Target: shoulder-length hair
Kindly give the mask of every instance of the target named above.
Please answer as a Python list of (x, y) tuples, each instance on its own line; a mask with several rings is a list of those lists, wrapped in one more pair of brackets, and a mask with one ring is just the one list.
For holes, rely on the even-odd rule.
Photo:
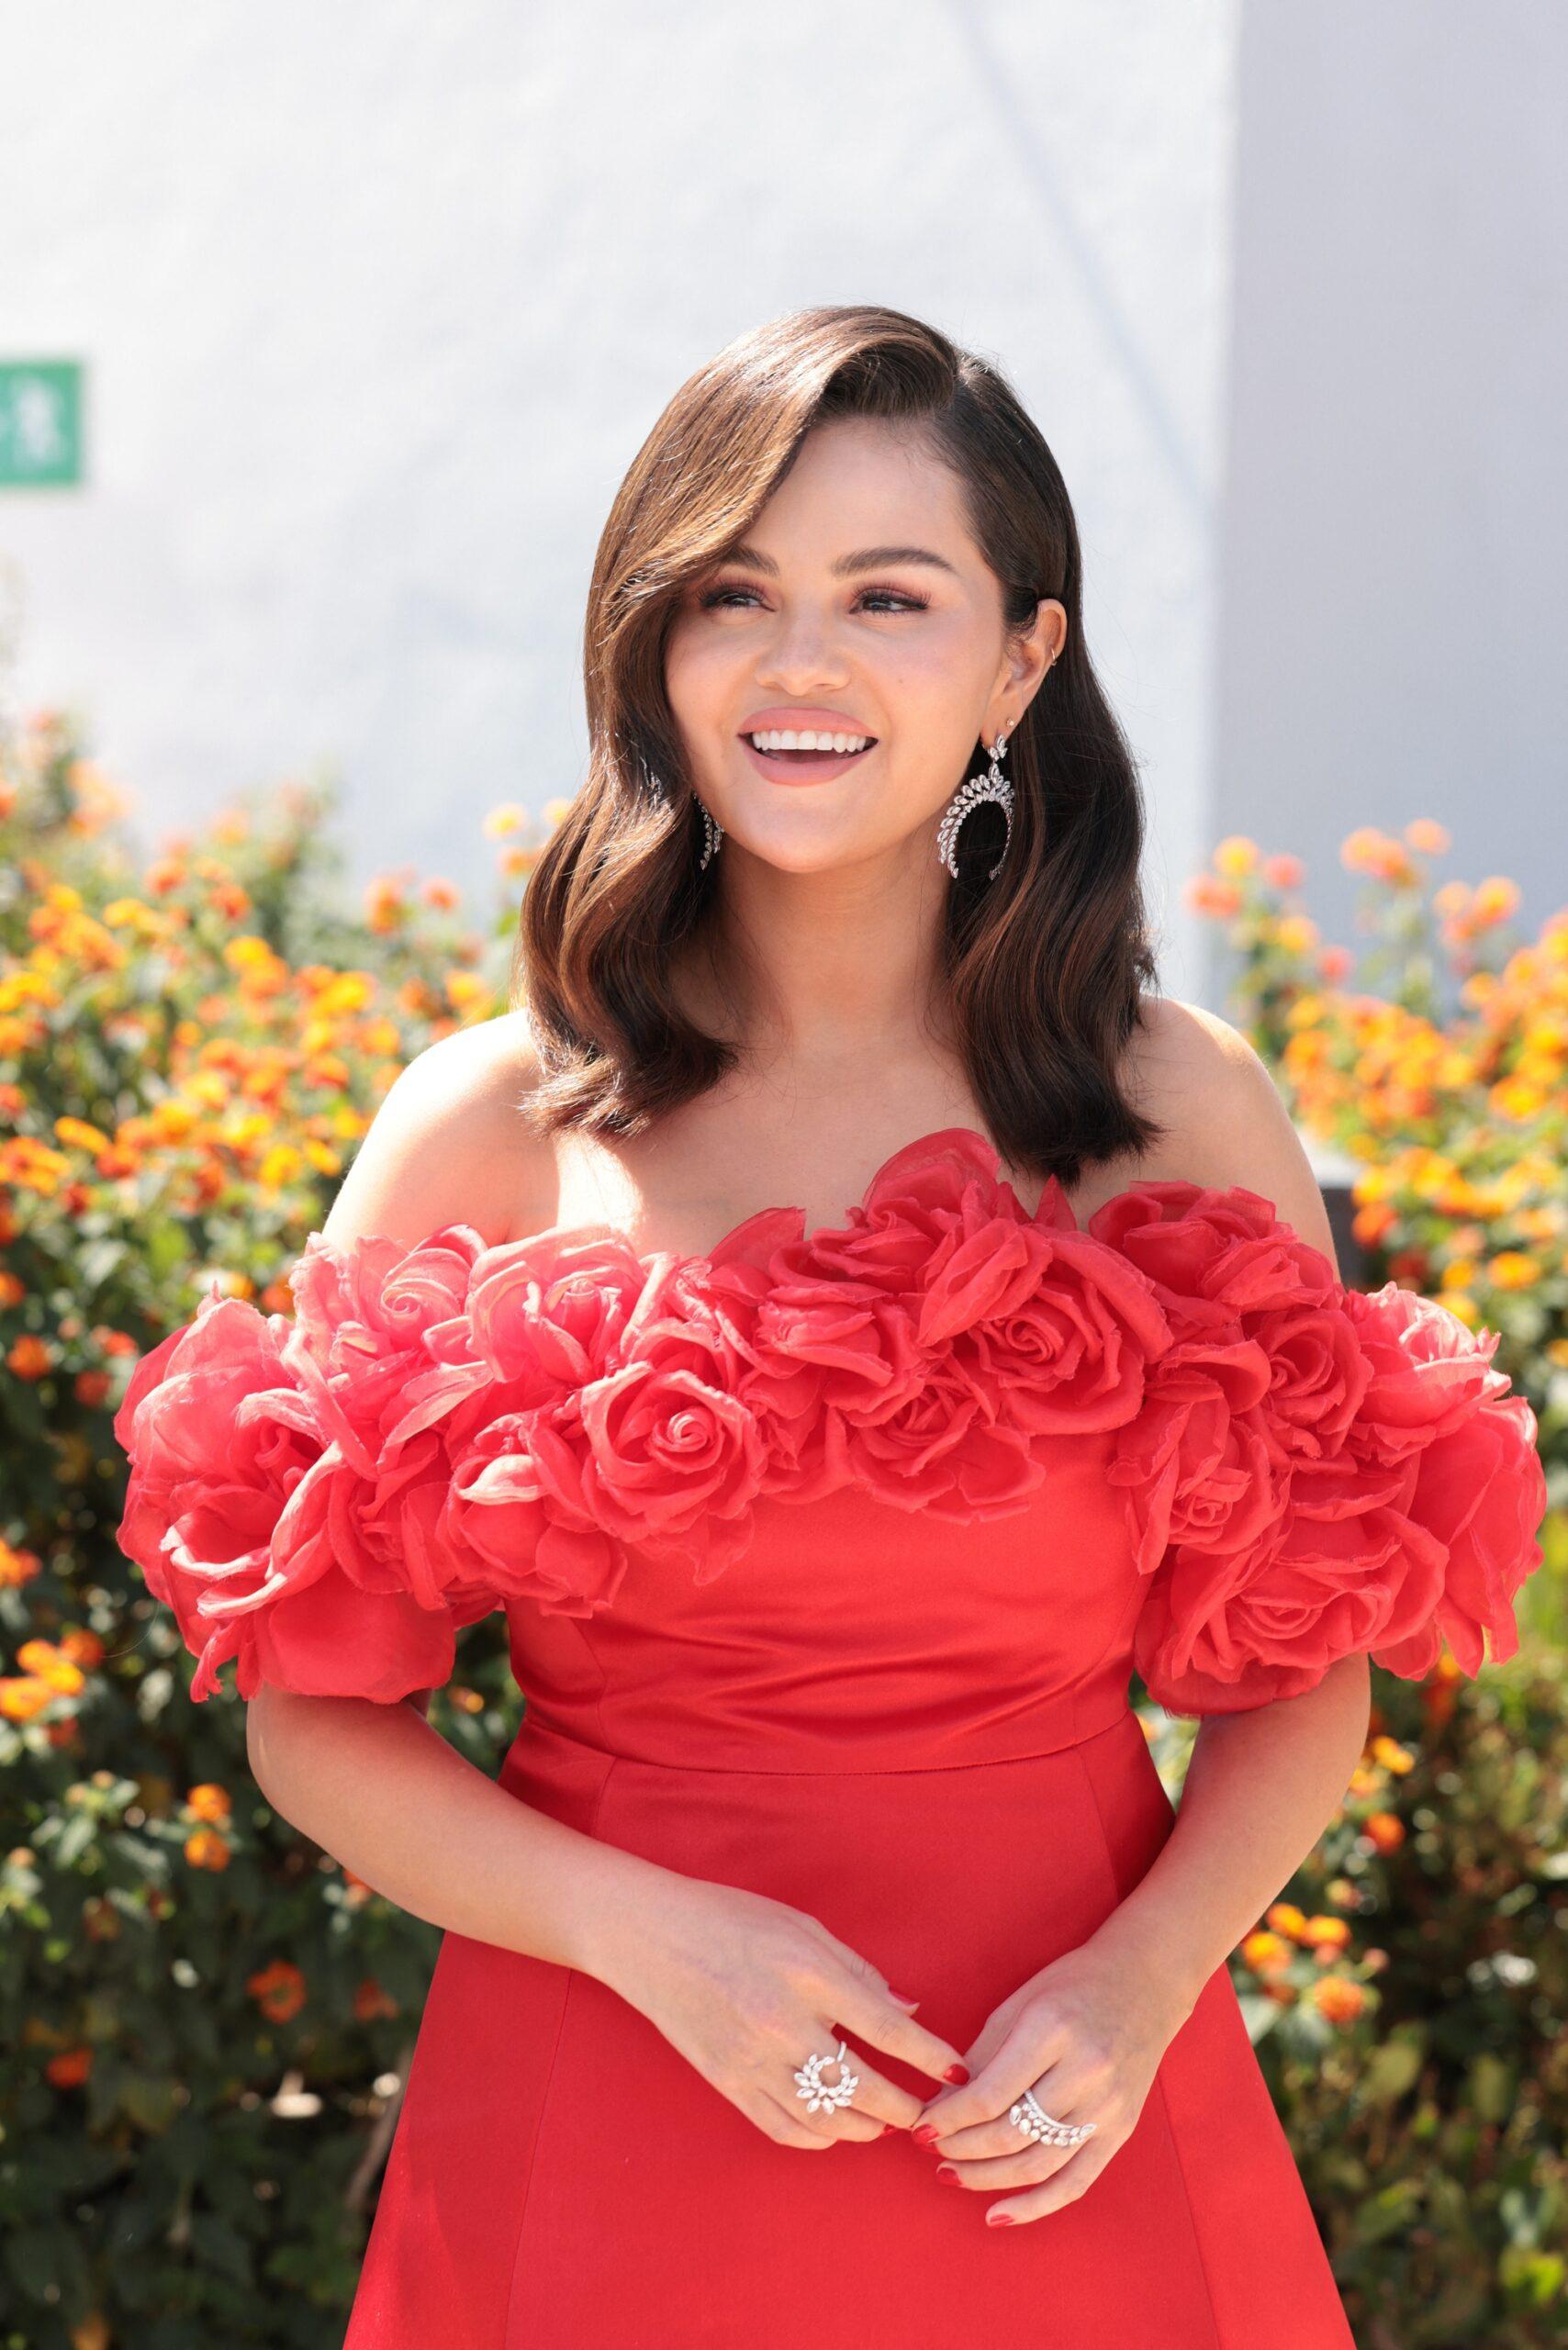
[[(1067, 640), (1009, 742), (1014, 834), (997, 881), (989, 882), (1005, 820), (993, 803), (966, 820), (958, 837), (959, 876), (947, 889), (942, 972), (953, 1038), (1002, 1158), (1075, 1186), (1084, 1164), (1145, 1151), (1162, 1130), (1124, 1094), (1120, 1061), (1155, 975), (1139, 884), (1145, 819), (1134, 757), (1097, 680), (1082, 638), (1080, 543), (1065, 484), (1046, 441), (999, 370), (915, 318), (887, 308), (851, 305), (804, 308), (745, 333), (692, 375), (662, 412), (622, 481), (599, 543), (584, 625), (588, 774), (528, 880), (508, 1000), (526, 1006), (539, 1066), (522, 1109), (538, 1133), (571, 1127), (631, 1136), (720, 1080), (740, 1056), (688, 1017), (670, 983), (673, 954), (712, 926), (722, 860), (700, 861), (705, 829), (666, 693), (664, 647), (683, 589), (742, 540), (814, 424), (847, 416), (885, 420), (920, 433), (959, 477), (971, 532), (1002, 587), (1006, 624), (1026, 629), (1042, 597), (1059, 599), (1067, 612)], [(968, 772), (984, 772), (990, 755), (978, 740)]]

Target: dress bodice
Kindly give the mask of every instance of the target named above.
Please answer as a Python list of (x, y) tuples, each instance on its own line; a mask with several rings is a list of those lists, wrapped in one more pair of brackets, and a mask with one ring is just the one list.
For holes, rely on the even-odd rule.
[(132, 1469), (119, 1539), (201, 1660), (192, 1694), (204, 1699), (232, 1656), (242, 1698), (268, 1679), (309, 1693), (397, 1698), (451, 1675), (455, 1631), (500, 1605), (530, 1712), (608, 1751), (778, 1771), (860, 1752), (866, 1768), (1004, 1759), (1069, 1742), (1124, 1703), (1130, 1667), (1177, 1712), (1234, 1711), (1313, 1686), (1336, 1657), (1359, 1650), (1411, 1678), (1431, 1670), (1446, 1640), (1464, 1672), (1518, 1647), (1513, 1596), (1537, 1564), (1545, 1489), (1531, 1409), (1492, 1360), (1496, 1337), (1394, 1285), (1359, 1293), (1255, 1192), (1156, 1180), (1128, 1186), (1080, 1227), (1055, 1178), (1027, 1213), (982, 1136), (957, 1126), (918, 1139), (885, 1161), (844, 1224), (806, 1234), (799, 1209), (764, 1209), (700, 1257), (639, 1253), (610, 1225), (566, 1226), (495, 1247), (458, 1223), (412, 1248), (370, 1234), (342, 1248), (313, 1233), (290, 1273), (293, 1318), (212, 1292), (137, 1369), (114, 1427)]

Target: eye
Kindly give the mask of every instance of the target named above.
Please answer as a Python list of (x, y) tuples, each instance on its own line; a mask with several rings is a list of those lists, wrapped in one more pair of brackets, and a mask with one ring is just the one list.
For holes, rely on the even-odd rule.
[[(874, 604), (883, 611), (915, 611), (928, 609), (926, 599), (905, 595), (902, 591), (869, 588), (860, 590), (856, 599), (857, 604)], [(732, 599), (755, 599), (757, 591), (739, 587), (727, 587), (707, 590), (700, 599), (700, 609), (739, 608)]]

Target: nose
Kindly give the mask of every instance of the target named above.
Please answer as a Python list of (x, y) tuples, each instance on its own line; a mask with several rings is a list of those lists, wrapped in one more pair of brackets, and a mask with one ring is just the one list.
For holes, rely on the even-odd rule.
[(850, 673), (842, 650), (834, 648), (832, 629), (802, 614), (781, 623), (766, 655), (757, 664), (756, 677), (759, 689), (776, 689), (783, 699), (805, 699), (814, 692), (842, 691)]

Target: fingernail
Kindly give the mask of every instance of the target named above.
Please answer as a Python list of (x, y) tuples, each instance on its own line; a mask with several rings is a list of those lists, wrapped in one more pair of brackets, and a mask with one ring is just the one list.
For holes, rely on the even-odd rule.
[(1006, 2211), (993, 2211), (987, 2214), (986, 2224), (992, 2226), (1003, 2226), (1014, 2223), (1014, 2215)]
[(883, 2126), (879, 2135), (885, 2135), (895, 2130), (898, 2126), (888, 2121)]
[(920, 2004), (919, 1999), (892, 1990), (890, 1995), (899, 2002), (913, 2008)]
[(961, 2063), (957, 2063), (946, 2069), (943, 2076), (946, 2081), (959, 2085), (967, 2084), (970, 2077), (969, 2070)]
[(937, 2165), (935, 2176), (946, 2181), (958, 2184), (958, 2173), (952, 2165), (946, 2162)]
[(923, 2145), (934, 2143), (939, 2133), (935, 2125), (925, 2122), (914, 2127), (910, 2133), (914, 2141)]

